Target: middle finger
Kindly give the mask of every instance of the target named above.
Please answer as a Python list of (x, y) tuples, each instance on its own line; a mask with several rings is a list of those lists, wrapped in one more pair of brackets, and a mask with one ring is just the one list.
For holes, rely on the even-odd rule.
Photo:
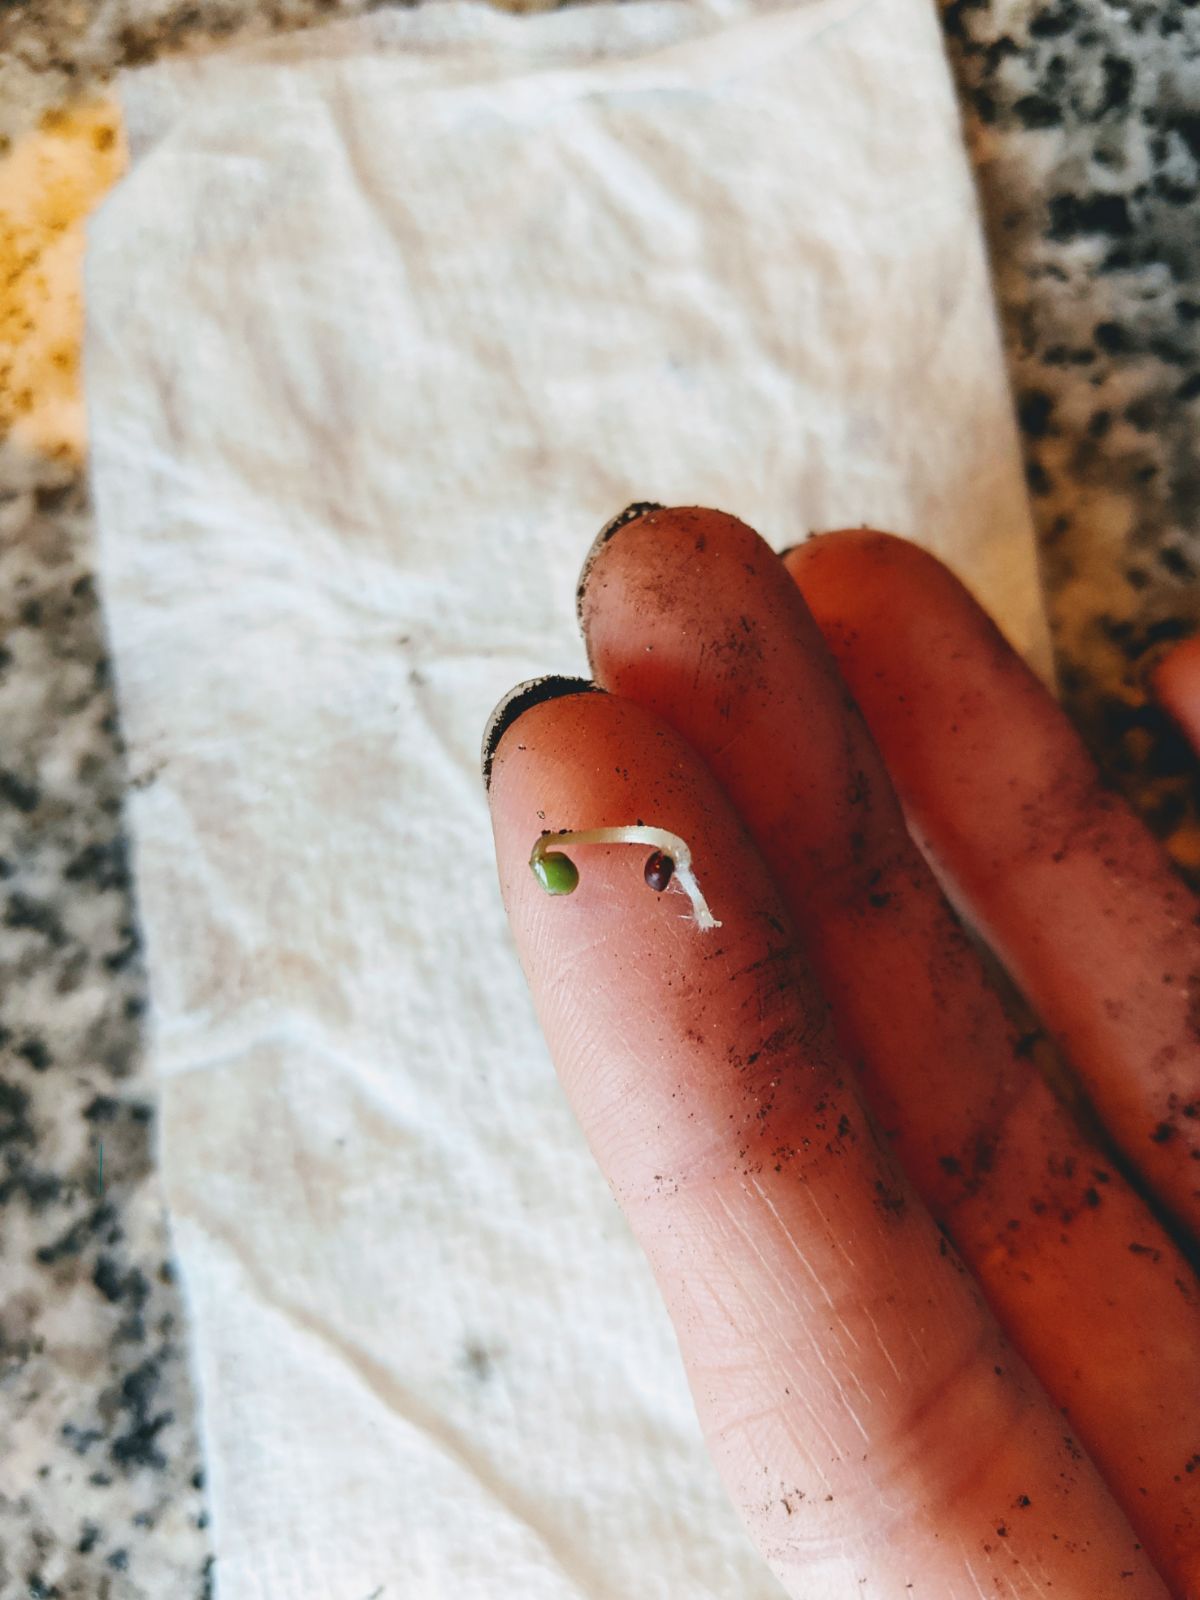
[(652, 710), (689, 738), (730, 795), (778, 880), (837, 1018), (844, 1047), (863, 1067), (865, 1091), (915, 1185), (974, 1271), (1008, 1332), (1085, 1441), (1151, 1552), (1185, 1593), (1200, 1592), (1200, 1523), (1184, 1464), (1200, 1439), (1200, 1309), (1189, 1269), (1146, 1207), (1091, 1145), (1017, 1048), (998, 998), (906, 830), (883, 763), (794, 585), (769, 547), (735, 518), (694, 509), (644, 511), (594, 546), (581, 587), (581, 618), (596, 681)]

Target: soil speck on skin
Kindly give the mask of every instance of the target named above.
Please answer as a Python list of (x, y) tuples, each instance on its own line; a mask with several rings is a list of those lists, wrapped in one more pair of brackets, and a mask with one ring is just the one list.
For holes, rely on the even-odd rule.
[(994, 1165), (997, 1147), (996, 1139), (982, 1130), (976, 1140), (973, 1156), (976, 1174), (984, 1174), (990, 1172)]

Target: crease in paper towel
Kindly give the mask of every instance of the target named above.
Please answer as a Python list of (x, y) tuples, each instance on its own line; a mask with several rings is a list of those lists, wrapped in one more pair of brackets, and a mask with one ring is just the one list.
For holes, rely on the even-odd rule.
[(153, 779), (130, 795), (129, 813), (153, 1004), (152, 1066), (162, 1081), (164, 1171), (202, 1381), (221, 1600), (404, 1597), (776, 1600), (780, 1590), (738, 1525), (705, 1455), (659, 1295), (560, 1097), (505, 928), (474, 761), (490, 707), (520, 677), (584, 669), (572, 613), (577, 567), (596, 529), (630, 499), (716, 504), (743, 515), (780, 547), (815, 527), (874, 521), (919, 538), (954, 562), (1034, 660), (1047, 661), (1029, 520), (975, 204), (933, 8), (926, 0), (815, 1), (811, 6), (603, 7), (514, 19), (455, 2), (137, 74), (123, 85), (138, 159), (91, 231), (87, 370), (102, 581), (130, 762)]

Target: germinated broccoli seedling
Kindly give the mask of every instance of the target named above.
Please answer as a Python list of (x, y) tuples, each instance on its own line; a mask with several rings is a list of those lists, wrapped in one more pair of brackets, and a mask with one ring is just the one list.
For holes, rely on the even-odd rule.
[(579, 871), (573, 860), (563, 852), (561, 846), (618, 843), (650, 845), (653, 852), (646, 863), (644, 875), (647, 885), (661, 893), (674, 879), (688, 896), (697, 926), (706, 931), (722, 925), (710, 912), (693, 870), (690, 849), (682, 838), (664, 829), (634, 824), (607, 828), (543, 833), (534, 846), (530, 858), (531, 869), (543, 889), (551, 895), (571, 894), (578, 885)]

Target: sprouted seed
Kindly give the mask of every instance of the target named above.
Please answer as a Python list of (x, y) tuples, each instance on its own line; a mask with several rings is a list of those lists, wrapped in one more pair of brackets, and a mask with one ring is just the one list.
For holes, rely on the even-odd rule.
[(544, 855), (531, 857), (531, 866), (542, 888), (550, 895), (563, 895), (572, 893), (579, 881), (578, 870), (570, 858), (560, 852), (550, 852)]
[(690, 848), (682, 838), (664, 829), (637, 824), (586, 830), (543, 833), (534, 846), (530, 858), (530, 866), (539, 883), (547, 893), (558, 895), (572, 893), (579, 881), (578, 869), (561, 847), (567, 845), (627, 843), (649, 845), (653, 851), (644, 868), (646, 882), (659, 892), (664, 891), (673, 877), (689, 898), (697, 927), (708, 931), (722, 925), (711, 913), (693, 871)]
[(649, 887), (660, 893), (668, 887), (674, 872), (674, 862), (671, 856), (660, 851), (654, 851), (647, 859), (644, 870), (644, 878)]

